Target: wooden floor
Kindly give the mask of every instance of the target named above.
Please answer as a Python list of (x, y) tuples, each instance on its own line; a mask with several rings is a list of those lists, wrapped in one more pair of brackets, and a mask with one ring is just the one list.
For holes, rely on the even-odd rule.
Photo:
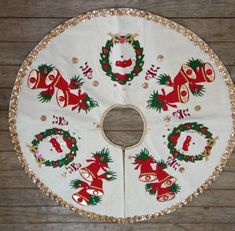
[[(7, 113), (10, 94), (17, 71), (26, 56), (42, 37), (58, 24), (81, 13), (94, 9), (109, 7), (130, 7), (142, 9), (167, 17), (191, 29), (204, 39), (214, 50), (225, 64), (235, 81), (235, 0), (186, 0), (128, 1), (104, 0), (100, 1), (58, 0), (53, 1), (45, 0), (0, 0), (0, 131), (0, 230), (4, 231), (15, 230), (48, 230), (52, 231), (73, 230), (110, 230), (114, 231), (123, 230), (144, 230), (165, 231), (169, 230), (180, 231), (190, 230), (195, 231), (220, 231), (235, 230), (235, 155), (233, 154), (221, 176), (205, 193), (196, 199), (190, 204), (169, 215), (164, 216), (142, 223), (124, 225), (112, 224), (94, 221), (74, 214), (68, 210), (59, 206), (38, 190), (20, 168), (9, 138), (7, 119)], [(122, 133), (125, 128), (116, 126), (114, 114), (111, 119), (107, 120), (107, 129), (110, 136), (119, 141)], [(141, 124), (138, 123), (129, 127), (124, 140), (130, 142), (139, 136)], [(124, 112), (118, 111), (117, 115)]]

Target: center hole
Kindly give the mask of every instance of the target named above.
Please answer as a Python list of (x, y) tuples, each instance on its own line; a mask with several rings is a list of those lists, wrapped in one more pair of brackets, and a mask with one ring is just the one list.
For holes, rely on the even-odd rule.
[(145, 126), (144, 123), (144, 119), (141, 113), (137, 108), (130, 106), (116, 106), (118, 107), (113, 107), (105, 113), (103, 121), (103, 127), (104, 133), (108, 140), (115, 145), (121, 146), (124, 149), (128, 147), (134, 146), (141, 142), (144, 135)]

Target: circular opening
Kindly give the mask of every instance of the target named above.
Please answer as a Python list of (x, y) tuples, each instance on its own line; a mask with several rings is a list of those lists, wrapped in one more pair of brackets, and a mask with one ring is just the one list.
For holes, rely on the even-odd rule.
[(118, 146), (123, 148), (123, 149), (132, 147), (137, 145), (142, 142), (145, 132), (145, 123), (144, 118), (142, 114), (139, 109), (133, 106), (129, 105), (117, 105), (119, 106), (114, 106), (107, 110), (104, 114), (102, 125), (103, 132), (108, 141), (114, 145)]

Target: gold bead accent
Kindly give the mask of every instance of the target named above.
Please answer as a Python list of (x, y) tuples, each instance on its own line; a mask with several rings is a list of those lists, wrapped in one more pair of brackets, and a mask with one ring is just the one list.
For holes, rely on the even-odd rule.
[(72, 63), (75, 64), (79, 63), (78, 62), (78, 58), (77, 57), (73, 57), (72, 59)]
[(94, 80), (92, 83), (93, 86), (96, 87), (100, 84), (99, 83), (97, 80)]
[(180, 173), (182, 173), (186, 170), (185, 169), (184, 167), (180, 167), (179, 170)]
[(142, 87), (145, 89), (147, 89), (149, 86), (150, 85), (146, 82), (142, 84)]
[(48, 118), (44, 115), (41, 115), (40, 119), (42, 120), (40, 121), (46, 121), (47, 119)]
[(201, 110), (201, 106), (200, 105), (196, 105), (194, 109), (196, 110), (194, 111), (200, 111)]
[(160, 62), (163, 62), (165, 59), (165, 57), (161, 54), (157, 56), (157, 60)]

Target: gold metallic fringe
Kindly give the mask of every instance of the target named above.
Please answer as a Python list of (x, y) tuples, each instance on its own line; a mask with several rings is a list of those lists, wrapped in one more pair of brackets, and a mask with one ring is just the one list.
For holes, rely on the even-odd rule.
[[(183, 206), (190, 202), (208, 188), (211, 183), (215, 181), (222, 171), (227, 161), (233, 150), (235, 143), (234, 129), (235, 127), (235, 88), (227, 70), (216, 54), (213, 51), (205, 42), (190, 30), (180, 25), (165, 18), (144, 11), (126, 8), (119, 8), (115, 9), (108, 9), (96, 10), (83, 14), (68, 21), (58, 26), (42, 39), (39, 43), (30, 53), (20, 68), (12, 91), (9, 109), (9, 128), (12, 142), (18, 157), (20, 164), (25, 171), (36, 185), (51, 198), (63, 206), (78, 214), (102, 221), (121, 223), (131, 223), (139, 221), (143, 221), (158, 217), (158, 216), (168, 214)], [(180, 33), (191, 41), (209, 56), (210, 60), (213, 61), (219, 70), (228, 88), (231, 105), (231, 114), (233, 121), (233, 130), (229, 140), (225, 151), (222, 156), (219, 164), (215, 169), (210, 177), (205, 181), (203, 185), (196, 190), (193, 194), (181, 202), (176, 204), (157, 213), (153, 213), (148, 215), (120, 218), (109, 216), (100, 215), (92, 212), (88, 212), (82, 209), (79, 209), (68, 203), (54, 193), (38, 179), (31, 169), (29, 168), (21, 150), (16, 129), (17, 104), (22, 81), (28, 69), (39, 53), (42, 50), (49, 44), (51, 40), (69, 28), (74, 26), (82, 22), (90, 20), (95, 17), (118, 16), (122, 16), (127, 15), (137, 17), (156, 22)]]

